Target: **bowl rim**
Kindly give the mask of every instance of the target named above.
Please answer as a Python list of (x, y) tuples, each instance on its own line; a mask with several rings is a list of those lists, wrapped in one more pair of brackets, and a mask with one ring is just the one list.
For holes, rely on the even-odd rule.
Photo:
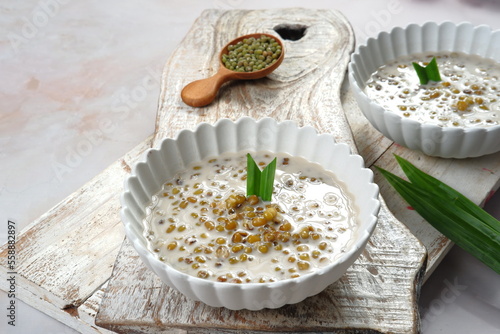
[(234, 121), (228, 118), (224, 118), (218, 119), (215, 123), (199, 122), (193, 130), (185, 129), (178, 132), (174, 138), (163, 138), (156, 147), (147, 149), (144, 153), (133, 165), (130, 174), (125, 177), (124, 184), (124, 189), (120, 195), (120, 201), (121, 207), (120, 212), (121, 220), (125, 228), (126, 236), (140, 255), (146, 256), (149, 261), (166, 271), (174, 273), (180, 276), (189, 283), (193, 282), (199, 285), (212, 286), (216, 288), (232, 286), (244, 290), (260, 288), (275, 288), (292, 284), (298, 284), (308, 280), (311, 277), (324, 275), (334, 268), (342, 265), (349, 261), (359, 251), (365, 247), (368, 240), (371, 236), (377, 224), (381, 203), (379, 199), (380, 192), (378, 186), (374, 180), (374, 175), (372, 171), (364, 165), (364, 160), (358, 153), (353, 153), (348, 145), (344, 143), (338, 143), (332, 135), (327, 134), (333, 138), (332, 144), (346, 146), (348, 150), (347, 157), (356, 157), (361, 158), (360, 170), (364, 170), (371, 174), (368, 183), (372, 185), (375, 196), (370, 199), (372, 208), (369, 213), (370, 221), (366, 223), (367, 228), (362, 230), (357, 231), (358, 235), (347, 251), (343, 253), (334, 261), (328, 265), (312, 272), (301, 276), (297, 278), (290, 278), (273, 282), (259, 283), (255, 282), (247, 283), (218, 282), (216, 281), (203, 279), (183, 272), (158, 259), (147, 247), (147, 242), (143, 236), (139, 236), (135, 231), (133, 224), (128, 218), (126, 212), (128, 209), (126, 196), (132, 193), (128, 186), (132, 179), (138, 179), (138, 166), (142, 163), (148, 164), (148, 158), (153, 151), (160, 151), (164, 141), (169, 140), (173, 140), (177, 141), (182, 132), (190, 132), (195, 133), (202, 127), (208, 126), (215, 127), (224, 122), (230, 122), (236, 125), (248, 121), (257, 123), (272, 122), (276, 125), (287, 123), (294, 124), (298, 130), (305, 129), (313, 130), (316, 137), (321, 135), (314, 127), (307, 125), (301, 126), (296, 122), (292, 120), (277, 121), (271, 117), (267, 117), (256, 119), (247, 116), (243, 116)]
[[(490, 34), (500, 33), (500, 29), (493, 29), (489, 26), (485, 24), (475, 25), (467, 21), (456, 23), (447, 20), (439, 23), (434, 21), (427, 21), (422, 24), (414, 23), (410, 23), (405, 26), (398, 26), (394, 27), (389, 31), (381, 31), (374, 37), (370, 37), (362, 44), (357, 47), (355, 51), (351, 54), (350, 61), (348, 65), (348, 77), (350, 85), (359, 97), (363, 99), (370, 104), (371, 109), (384, 115), (390, 114), (395, 116), (404, 124), (410, 126), (420, 126), (429, 129), (446, 133), (464, 133), (475, 132), (473, 133), (500, 131), (500, 124), (484, 127), (465, 127), (461, 126), (457, 127), (441, 126), (434, 124), (422, 122), (414, 119), (406, 118), (398, 114), (386, 109), (372, 99), (367, 96), (364, 90), (364, 83), (360, 84), (353, 73), (357, 72), (357, 66), (355, 58), (364, 50), (368, 48), (368, 43), (373, 43), (378, 41), (383, 35), (391, 35), (400, 30), (405, 31), (414, 27), (421, 29), (431, 25), (439, 27), (446, 25), (454, 26), (456, 28), (463, 26), (471, 27), (475, 31), (481, 29), (487, 29)], [(480, 57), (487, 59), (492, 59), (481, 56)]]

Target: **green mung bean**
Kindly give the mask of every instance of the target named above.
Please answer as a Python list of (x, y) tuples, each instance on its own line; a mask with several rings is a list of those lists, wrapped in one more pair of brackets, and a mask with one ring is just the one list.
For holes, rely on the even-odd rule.
[(227, 69), (238, 72), (252, 72), (261, 70), (275, 63), (279, 58), (282, 52), (281, 46), (274, 38), (263, 35), (259, 38), (250, 37), (236, 43), (228, 46), (228, 53), (222, 55), (222, 62)]

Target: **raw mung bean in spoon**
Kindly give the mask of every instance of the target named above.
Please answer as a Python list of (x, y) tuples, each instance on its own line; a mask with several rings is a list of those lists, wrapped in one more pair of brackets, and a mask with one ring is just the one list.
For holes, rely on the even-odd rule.
[(195, 107), (203, 107), (213, 102), (222, 84), (230, 80), (247, 80), (263, 78), (271, 73), (280, 65), (284, 58), (284, 50), (283, 45), (279, 39), (271, 35), (259, 33), (239, 37), (227, 44), (222, 50), (219, 56), (220, 67), (217, 73), (211, 77), (192, 82), (183, 88), (181, 95), (182, 100), (188, 105)]

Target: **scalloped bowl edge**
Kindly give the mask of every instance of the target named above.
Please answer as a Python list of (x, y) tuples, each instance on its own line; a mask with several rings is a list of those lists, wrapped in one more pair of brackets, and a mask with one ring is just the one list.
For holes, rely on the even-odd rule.
[[(198, 300), (215, 307), (224, 307), (235, 310), (241, 309), (258, 310), (265, 308), (277, 308), (287, 304), (297, 303), (324, 290), (327, 286), (339, 279), (354, 262), (363, 250), (376, 225), (380, 204), (378, 199), (379, 189), (373, 181), (373, 172), (364, 166), (364, 161), (359, 155), (351, 154), (349, 146), (335, 142), (332, 136), (318, 133), (311, 127), (299, 127), (292, 121), (277, 122), (270, 118), (264, 118), (257, 121), (248, 117), (243, 117), (235, 122), (228, 119), (221, 119), (213, 125), (206, 123), (199, 124), (194, 131), (184, 130), (179, 133), (176, 139), (164, 139), (158, 149), (148, 149), (134, 166), (130, 175), (125, 179), (124, 190), (120, 198), (122, 208), (120, 213), (127, 237), (147, 267), (159, 276), (163, 282), (193, 300)], [(145, 207), (153, 194), (159, 191), (164, 181), (191, 162), (198, 161), (206, 157), (229, 151), (237, 152), (241, 150), (268, 150), (274, 152), (286, 152), (293, 155), (299, 155), (311, 161), (316, 162), (333, 171), (346, 185), (353, 197), (359, 213), (359, 224), (356, 242), (338, 260), (328, 266), (310, 274), (298, 278), (269, 283), (253, 283), (239, 284), (215, 282), (202, 279), (180, 272), (160, 261), (149, 251), (143, 232), (144, 227), (142, 221), (145, 214)]]
[(425, 155), (447, 158), (468, 158), (482, 156), (500, 151), (500, 125), (482, 128), (442, 127), (431, 124), (424, 124), (412, 119), (405, 118), (384, 108), (370, 99), (364, 92), (364, 86), (370, 75), (376, 71), (382, 65), (400, 56), (421, 52), (435, 52), (439, 51), (462, 52), (496, 60), (500, 63), (500, 30), (493, 30), (489, 27), (484, 25), (475, 26), (467, 22), (457, 24), (450, 22), (444, 22), (440, 24), (433, 22), (428, 22), (422, 25), (410, 24), (405, 28), (397, 27), (388, 32), (380, 32), (376, 38), (370, 38), (351, 55), (351, 60), (348, 66), (348, 74), (349, 82), (358, 105), (363, 114), (376, 129), (388, 138), (401, 145), (411, 149), (422, 151)]

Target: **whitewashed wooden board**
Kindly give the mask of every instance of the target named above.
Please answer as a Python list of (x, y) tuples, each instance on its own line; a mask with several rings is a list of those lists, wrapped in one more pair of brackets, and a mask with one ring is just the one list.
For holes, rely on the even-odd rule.
[[(120, 252), (113, 280), (119, 280), (120, 261), (127, 260), (131, 266), (143, 271), (127, 244), (122, 242), (124, 237), (118, 212), (119, 204), (118, 199), (125, 175), (130, 172), (130, 166), (145, 149), (151, 146), (152, 138), (148, 138), (88, 183), (38, 219), (18, 235), (17, 254), (20, 265), (17, 269), (18, 298), (82, 333), (109, 333), (106, 329), (95, 325), (94, 320), (118, 253)], [(457, 160), (430, 158), (395, 145), (370, 127), (360, 113), (349, 90), (345, 87), (342, 102), (359, 151), (369, 166), (375, 164), (400, 174), (392, 156), (393, 152), (408, 158), (420, 167), (460, 190), (477, 203), (482, 203), (489, 193), (498, 187), (500, 171), (500, 154), (475, 159)], [(179, 113), (185, 113), (173, 125), (177, 128), (184, 124), (188, 127), (201, 120), (212, 121), (227, 114), (221, 106), (233, 107), (233, 98), (244, 100), (244, 108), (235, 110), (230, 116), (235, 118), (244, 112), (254, 117), (273, 116), (276, 111), (261, 108), (261, 97), (248, 95), (250, 88), (243, 83), (233, 83), (223, 89), (217, 106), (197, 110), (182, 106), (174, 90), (180, 91), (184, 83), (167, 77), (171, 65), (185, 46), (184, 42), (167, 64), (164, 72), (160, 111), (155, 141), (169, 134), (163, 123)], [(334, 82), (325, 79), (328, 75), (342, 80), (344, 74), (341, 69), (332, 70), (327, 68), (339, 62), (328, 62), (317, 85), (321, 90), (290, 97), (290, 108), (277, 118), (281, 119), (294, 117), (303, 124), (310, 124), (325, 132), (330, 131), (339, 139), (344, 139), (355, 148), (346, 132), (346, 124)], [(359, 281), (364, 284), (372, 280), (365, 270), (377, 272), (379, 277), (385, 277), (385, 261), (396, 249), (400, 252), (422, 250), (421, 246), (395, 218), (384, 208), (379, 226), (366, 251), (351, 270), (357, 271), (361, 266), (369, 279)], [(376, 180), (381, 186), (381, 192), (396, 217), (407, 225), (428, 250), (428, 275), (448, 250), (450, 243), (407, 207), (392, 189), (377, 175)], [(317, 72), (314, 67), (301, 72), (289, 67), (286, 77), (278, 72), (271, 79), (252, 84), (252, 89), (271, 88), (270, 94), (280, 96), (280, 90)], [(395, 230), (402, 237), (386, 245), (379, 258), (367, 257), (372, 248), (381, 250), (377, 239), (385, 225)], [(225, 32), (218, 31), (220, 44), (246, 29), (236, 24), (228, 27), (221, 23), (217, 27)], [(194, 73), (185, 72), (184, 82), (207, 75), (215, 70), (215, 59), (211, 59), (208, 67), (198, 66)], [(0, 288), (6, 291), (6, 244), (0, 248)], [(359, 327), (369, 327), (368, 307), (356, 314)], [(217, 45), (205, 46), (193, 41), (207, 55), (216, 53)], [(198, 21), (191, 32), (200, 35), (213, 32), (210, 27), (197, 27)], [(300, 10), (306, 15), (329, 17), (337, 14), (332, 12), (313, 13)], [(388, 324), (375, 331), (386, 332), (401, 332)], [(204, 12), (200, 19), (222, 15), (219, 11)], [(154, 293), (155, 277), (148, 275), (150, 293)], [(314, 109), (314, 114), (302, 114), (302, 104)], [(287, 10), (279, 13), (285, 20), (291, 17)], [(417, 321), (417, 313), (411, 309), (409, 318)], [(416, 293), (410, 297), (412, 307), (416, 307)], [(421, 277), (417, 273), (414, 285), (417, 289)], [(344, 54), (352, 51), (352, 43), (345, 50), (339, 49)], [(119, 317), (108, 317), (108, 326)], [(408, 327), (410, 332), (418, 329), (418, 324)], [(339, 46), (330, 42), (327, 46), (333, 49)], [(317, 95), (329, 90), (331, 95), (325, 96)], [(346, 278), (328, 290), (338, 288)], [(206, 62), (207, 60), (189, 58), (191, 61)], [(349, 27), (341, 16), (341, 25)], [(149, 324), (140, 331), (152, 328)], [(172, 332), (186, 332), (183, 328)], [(223, 15), (236, 15), (234, 11)], [(332, 116), (324, 123), (326, 116)], [(79, 231), (85, 231), (84, 238)], [(413, 270), (421, 264), (414, 264)], [(174, 87), (165, 89), (167, 84)]]
[[(292, 119), (303, 125), (313, 125), (319, 132), (333, 134), (338, 141), (347, 143), (356, 151), (353, 138), (341, 104), (340, 91), (349, 57), (354, 47), (353, 31), (346, 20), (339, 12), (299, 9), (255, 11), (207, 11), (197, 21), (165, 67), (154, 145), (166, 137), (174, 137), (178, 131), (187, 128), (192, 129), (201, 122), (213, 122), (222, 117), (236, 119), (246, 114), (255, 118), (269, 116), (279, 120)], [(425, 249), (403, 225), (394, 219), (384, 205), (375, 233), (362, 256), (339, 281), (320, 294), (301, 303), (274, 310), (252, 311), (232, 311), (222, 308), (214, 308), (189, 300), (166, 286), (141, 263), (128, 242), (124, 243), (97, 316), (97, 325), (121, 333), (151, 333), (175, 329), (195, 333), (255, 331), (285, 331), (289, 332), (346, 330), (409, 333), (417, 332), (419, 323), (416, 297), (424, 272)], [(266, 79), (257, 81), (235, 82), (224, 87), (213, 104), (203, 109), (194, 109), (183, 104), (178, 95), (182, 87), (192, 81), (214, 74), (218, 66), (217, 53), (228, 41), (238, 36), (256, 32), (278, 35), (275, 30), (276, 26), (307, 27), (304, 37), (295, 41), (285, 40), (285, 59), (280, 67)]]
[[(16, 271), (16, 297), (56, 319), (83, 333), (108, 333), (105, 329), (97, 328), (93, 322), (103, 292), (101, 288), (109, 279), (117, 255), (124, 238), (124, 233), (119, 216), (119, 193), (122, 188), (124, 178), (130, 171), (130, 166), (144, 150), (151, 146), (151, 136), (78, 190), (35, 221), (17, 236), (16, 249), (17, 264)], [(9, 270), (6, 264), (6, 244), (0, 250), (1, 272), (0, 288), (7, 290), (7, 282), (4, 278)]]

